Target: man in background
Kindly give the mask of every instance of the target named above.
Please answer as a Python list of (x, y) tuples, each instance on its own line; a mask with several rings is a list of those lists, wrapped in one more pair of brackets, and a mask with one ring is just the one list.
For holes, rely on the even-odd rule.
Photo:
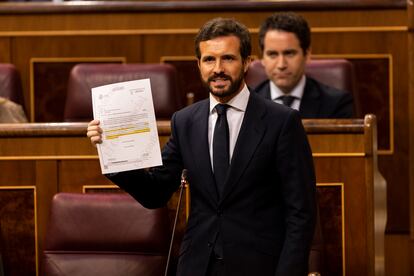
[(259, 33), (259, 45), (262, 52), (262, 62), (269, 80), (264, 81), (255, 88), (255, 92), (264, 97), (278, 103), (286, 105), (294, 109), (299, 110), (302, 118), (353, 118), (353, 99), (351, 93), (339, 90), (321, 83), (305, 75), (305, 66), (311, 55), (311, 38), (310, 29), (305, 19), (299, 15), (294, 13), (278, 13), (269, 17), (262, 23)]

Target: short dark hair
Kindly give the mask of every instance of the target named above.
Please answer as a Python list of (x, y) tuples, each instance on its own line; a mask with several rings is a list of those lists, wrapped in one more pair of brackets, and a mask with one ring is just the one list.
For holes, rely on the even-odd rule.
[(251, 41), (250, 34), (246, 26), (233, 19), (229, 18), (214, 18), (203, 25), (200, 29), (198, 33), (195, 38), (195, 52), (198, 59), (202, 58), (201, 57), (200, 46), (199, 48), (200, 42), (210, 40), (222, 36), (231, 36), (233, 35), (239, 38), (240, 42), (240, 52), (243, 62), (251, 55)]
[(295, 13), (291, 12), (287, 12), (283, 13), (277, 13), (272, 15), (265, 20), (260, 27), (259, 34), (259, 45), (262, 52), (264, 48), (264, 39), (267, 32), (271, 30), (278, 30), (293, 33), (295, 34), (299, 41), (304, 54), (305, 54), (310, 47), (311, 43), (311, 37), (310, 28), (306, 20), (301, 16)]

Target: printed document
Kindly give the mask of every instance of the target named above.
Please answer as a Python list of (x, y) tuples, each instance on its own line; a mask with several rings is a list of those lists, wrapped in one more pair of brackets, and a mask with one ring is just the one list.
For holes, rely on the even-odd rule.
[(98, 119), (103, 132), (102, 137), (102, 143), (97, 146), (102, 173), (105, 174), (144, 168), (162, 165), (161, 152), (159, 143), (157, 127), (152, 98), (151, 88), (149, 79), (138, 80), (123, 82), (92, 88), (92, 99), (94, 119)]

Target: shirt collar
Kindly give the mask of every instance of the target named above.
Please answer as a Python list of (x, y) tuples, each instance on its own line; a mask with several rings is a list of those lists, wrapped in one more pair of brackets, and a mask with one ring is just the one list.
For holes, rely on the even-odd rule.
[[(226, 104), (240, 111), (245, 111), (247, 107), (248, 102), (250, 93), (248, 89), (246, 84), (245, 84), (242, 90), (234, 97), (229, 101)], [(209, 97), (210, 101), (210, 114), (215, 110), (214, 108), (219, 102), (213, 97), (211, 93), (210, 93)]]
[[(300, 100), (303, 97), (305, 85), (306, 83), (306, 77), (304, 74), (298, 83), (293, 89), (290, 93), (286, 94), (292, 96)], [(268, 81), (270, 82), (270, 95), (272, 100), (274, 100), (282, 96), (287, 95), (279, 89), (272, 81)]]

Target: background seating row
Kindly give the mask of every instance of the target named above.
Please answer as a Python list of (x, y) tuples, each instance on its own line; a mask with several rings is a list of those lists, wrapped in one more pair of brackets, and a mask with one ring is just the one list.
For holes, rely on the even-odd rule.
[[(158, 119), (169, 119), (173, 113), (188, 104), (207, 97), (209, 93), (204, 89), (199, 77), (191, 78), (183, 76), (179, 63), (170, 62), (171, 64), (166, 63), (152, 64), (79, 64), (74, 66), (70, 73), (66, 98), (64, 108), (64, 121), (90, 121), (93, 117), (91, 95), (91, 88), (112, 83), (147, 78), (151, 79), (155, 111)], [(306, 71), (308, 75), (324, 83), (351, 93), (355, 92), (354, 85), (353, 68), (351, 63), (343, 59), (333, 59), (329, 60), (312, 60), (307, 66)], [(20, 75), (14, 66), (10, 64), (0, 64), (0, 96), (7, 98), (19, 104), (24, 105)], [(252, 63), (246, 76), (246, 80), (249, 87), (253, 88), (266, 79), (263, 66), (257, 59)], [(196, 60), (190, 62), (197, 72)], [(189, 83), (191, 83), (193, 93), (189, 91)], [(358, 101), (356, 101), (356, 111), (358, 111)]]

